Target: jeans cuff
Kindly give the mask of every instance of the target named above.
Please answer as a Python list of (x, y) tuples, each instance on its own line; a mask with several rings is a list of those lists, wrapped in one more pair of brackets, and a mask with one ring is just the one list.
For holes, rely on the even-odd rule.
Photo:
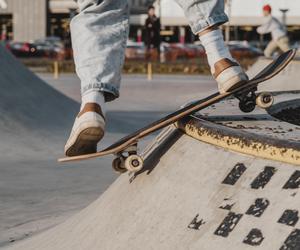
[(119, 97), (119, 90), (111, 84), (103, 83), (90, 83), (92, 84), (85, 85), (81, 90), (81, 94), (83, 95), (87, 93), (88, 92), (94, 91), (103, 92), (105, 99), (106, 102), (110, 102)]
[(217, 24), (221, 24), (225, 23), (229, 20), (227, 15), (224, 13), (220, 14), (218, 14), (207, 18), (204, 20), (199, 20), (199, 21), (192, 24), (191, 23), (191, 27), (192, 31), (195, 35), (199, 33), (205, 29), (212, 26)]

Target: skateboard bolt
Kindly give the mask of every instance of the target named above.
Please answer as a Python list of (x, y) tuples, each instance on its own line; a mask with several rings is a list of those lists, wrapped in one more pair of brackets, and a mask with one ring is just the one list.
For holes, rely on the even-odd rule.
[(270, 102), (271, 99), (270, 96), (265, 96), (263, 99), (264, 102), (266, 103)]
[(134, 167), (138, 167), (139, 165), (139, 161), (138, 160), (134, 160), (133, 159), (132, 164)]

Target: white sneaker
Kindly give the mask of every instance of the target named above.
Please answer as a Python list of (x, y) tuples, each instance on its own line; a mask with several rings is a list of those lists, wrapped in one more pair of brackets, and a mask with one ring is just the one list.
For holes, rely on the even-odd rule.
[(105, 125), (105, 119), (102, 111), (100, 105), (93, 103), (86, 103), (84, 107), (81, 111), (77, 116), (74, 123), (70, 136), (65, 146), (65, 156), (73, 156), (94, 153), (97, 151), (97, 146), (98, 142), (102, 139), (104, 135)]
[(239, 64), (227, 58), (225, 58), (218, 61), (214, 66), (214, 70), (215, 68), (213, 75), (218, 84), (218, 88), (220, 93), (222, 94), (240, 86), (248, 81), (248, 77), (244, 71)]

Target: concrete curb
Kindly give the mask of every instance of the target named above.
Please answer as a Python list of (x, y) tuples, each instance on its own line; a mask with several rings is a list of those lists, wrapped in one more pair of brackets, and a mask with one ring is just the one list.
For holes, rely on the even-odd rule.
[(233, 151), (253, 156), (296, 165), (300, 165), (300, 143), (298, 142), (272, 138), (270, 137), (233, 129), (204, 120), (196, 116), (191, 116), (177, 122), (176, 126), (188, 135), (198, 140)]

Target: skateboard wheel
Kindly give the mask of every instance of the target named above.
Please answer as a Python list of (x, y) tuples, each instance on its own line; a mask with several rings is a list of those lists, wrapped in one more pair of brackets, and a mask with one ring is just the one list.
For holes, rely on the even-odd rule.
[(262, 92), (264, 93), (260, 93), (257, 97), (256, 100), (256, 104), (260, 107), (264, 109), (268, 109), (267, 108), (271, 107), (274, 102), (274, 98), (272, 94), (267, 92)]
[(142, 158), (140, 156), (136, 155), (131, 155), (127, 157), (125, 161), (125, 167), (128, 171), (132, 172), (136, 172), (140, 171), (143, 167), (143, 163), (144, 163)]
[(123, 157), (117, 157), (119, 158), (115, 158), (112, 163), (112, 167), (115, 171), (116, 172), (121, 174), (127, 172), (127, 168), (126, 170), (125, 165)]

